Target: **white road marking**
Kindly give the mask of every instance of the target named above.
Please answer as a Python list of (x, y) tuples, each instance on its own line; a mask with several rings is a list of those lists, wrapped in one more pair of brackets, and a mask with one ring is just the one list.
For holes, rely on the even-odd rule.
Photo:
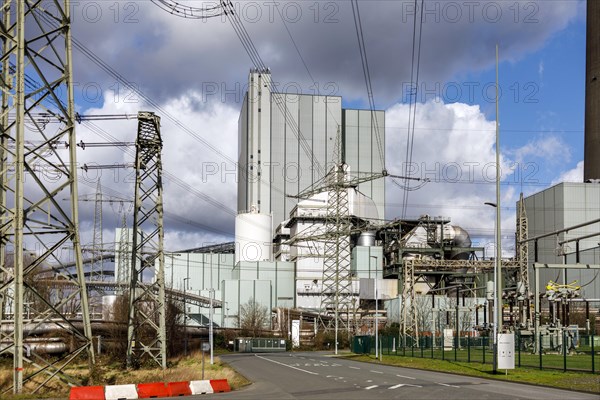
[(379, 374), (383, 374), (383, 372), (372, 370), (370, 370), (370, 372)]
[(369, 383), (373, 382), (373, 380), (368, 380), (365, 382)]
[(365, 390), (369, 390), (377, 387), (380, 385), (374, 385), (366, 387), (365, 386)]
[(310, 371), (299, 368), (286, 364), (273, 360), (269, 359), (265, 357), (259, 356), (255, 354), (255, 356), (261, 359), (278, 364), (284, 366), (294, 369), (310, 374), (314, 375), (318, 375), (320, 374)]
[(359, 367), (349, 366), (349, 368), (357, 370), (361, 370), (360, 369)]
[(396, 389), (405, 386), (415, 387), (422, 388), (422, 386), (409, 384), (399, 384), (392, 386), (387, 389)]
[(460, 386), (458, 386), (442, 383), (437, 383), (437, 384), (448, 387), (460, 388)]
[(397, 377), (409, 379), (415, 380), (417, 378), (406, 376), (400, 375), (396, 375)]

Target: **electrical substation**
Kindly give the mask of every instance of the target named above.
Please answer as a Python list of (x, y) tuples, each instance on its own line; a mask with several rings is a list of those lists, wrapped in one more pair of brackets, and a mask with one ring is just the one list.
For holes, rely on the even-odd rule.
[[(68, 0), (58, 1), (52, 10), (42, 8), (42, 3), (6, 0), (1, 10), (2, 24), (1, 202), (0, 281), (0, 357), (13, 358), (14, 383), (1, 391), (35, 391), (51, 382), (81, 385), (67, 373), (69, 364), (84, 357), (91, 367), (99, 355), (124, 340), (123, 362), (132, 369), (147, 361), (166, 369), (169, 340), (185, 342), (185, 350), (217, 331), (240, 330), (242, 309), (252, 301), (269, 311), (264, 333), (290, 340), (293, 346), (310, 346), (319, 335), (332, 335), (335, 351), (344, 338), (373, 335), (379, 329), (397, 325), (399, 337), (413, 345), (421, 338), (478, 337), (518, 331), (528, 350), (562, 346), (566, 336), (600, 331), (592, 322), (600, 306), (600, 171), (599, 144), (598, 88), (590, 84), (586, 93), (586, 183), (560, 183), (516, 202), (515, 256), (498, 258), (499, 250), (477, 246), (467, 230), (453, 223), (450, 215), (395, 216), (386, 214), (386, 187), (391, 184), (413, 189), (435, 184), (419, 177), (396, 175), (387, 169), (385, 111), (343, 108), (341, 96), (282, 93), (275, 89), (269, 68), (255, 55), (238, 119), (239, 176), (234, 241), (189, 249), (164, 249), (164, 216), (171, 206), (163, 201), (161, 151), (170, 144), (164, 140), (160, 111), (139, 110), (138, 114), (94, 115), (76, 114), (72, 88), (73, 70), (72, 47), (84, 53), (90, 49), (72, 38)], [(134, 172), (128, 199), (105, 194), (98, 179), (95, 196), (79, 196), (77, 172), (117, 168)], [(98, 131), (97, 121), (118, 121), (137, 133), (134, 143), (105, 135), (100, 142), (83, 142), (76, 134), (79, 123)], [(132, 160), (127, 164), (77, 164), (77, 155), (104, 147), (120, 148)], [(244, 29), (225, 1), (213, 10), (192, 9), (173, 3), (169, 12), (183, 18), (225, 14), (236, 31)], [(80, 241), (79, 206), (82, 201), (94, 202), (93, 244), (87, 249)], [(102, 236), (102, 206), (107, 203), (118, 208), (120, 224), (112, 247)], [(183, 337), (167, 337), (167, 298), (183, 303), (183, 313), (176, 322)], [(589, 41), (588, 64), (598, 66), (598, 42)], [(569, 318), (576, 308), (584, 310), (584, 324), (574, 324)], [(57, 179), (42, 179), (50, 170)], [(126, 322), (117, 322), (125, 309)], [(587, 6), (600, 8), (595, 1)]]

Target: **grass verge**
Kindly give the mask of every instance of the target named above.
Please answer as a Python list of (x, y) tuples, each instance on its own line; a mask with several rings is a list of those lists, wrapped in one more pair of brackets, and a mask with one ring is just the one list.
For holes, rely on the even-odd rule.
[[(122, 363), (112, 362), (108, 358), (99, 357), (91, 378), (89, 377), (87, 364), (74, 365), (69, 368), (67, 372), (81, 381), (86, 385), (113, 385), (158, 382), (171, 382), (197, 380), (202, 380), (202, 353), (198, 352), (185, 357), (169, 360), (169, 368), (164, 370), (152, 367), (129, 370), (123, 367)], [(209, 354), (205, 354), (204, 371), (204, 379), (227, 379), (232, 389), (235, 390), (250, 383), (247, 379), (220, 361), (219, 357), (214, 358), (215, 363), (211, 366)], [(44, 388), (35, 394), (26, 394), (14, 395), (0, 391), (0, 399), (13, 400), (52, 399), (68, 399), (70, 388), (52, 381), (48, 388)], [(7, 388), (12, 386), (12, 362), (10, 365), (0, 364), (0, 388)], [(34, 388), (26, 383), (24, 392), (31, 392)]]
[(600, 393), (600, 375), (582, 372), (543, 370), (528, 368), (520, 368), (508, 371), (506, 376), (503, 371), (493, 375), (492, 366), (488, 364), (458, 362), (446, 360), (427, 359), (399, 356), (393, 356), (383, 357), (383, 361), (377, 361), (374, 356), (351, 354), (343, 354), (342, 357), (364, 362), (442, 372), (492, 379), (509, 382), (524, 383), (587, 392)]

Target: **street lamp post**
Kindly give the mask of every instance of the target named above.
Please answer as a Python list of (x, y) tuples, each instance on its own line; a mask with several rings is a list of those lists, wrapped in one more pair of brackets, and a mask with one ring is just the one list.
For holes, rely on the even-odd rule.
[(370, 256), (370, 258), (374, 258), (376, 260), (375, 269), (375, 325), (375, 358), (378, 359), (379, 355), (378, 332), (378, 284), (377, 279), (378, 275), (377, 270), (378, 272), (378, 257), (376, 256)]
[(499, 330), (502, 326), (501, 313), (501, 283), (500, 259), (501, 255), (500, 240), (501, 242), (499, 224), (499, 207), (496, 203), (487, 202), (483, 204), (494, 207), (496, 210), (495, 235), (495, 241), (496, 253), (494, 259), (494, 282), (493, 305), (493, 373), (497, 373), (497, 342)]
[(502, 301), (501, 260), (501, 237), (500, 186), (500, 162), (499, 119), (499, 111), (498, 66), (498, 47), (496, 44), (496, 83), (495, 87), (496, 91), (496, 135), (495, 149), (496, 173), (495, 179), (496, 203), (487, 202), (485, 204), (496, 208), (495, 232), (495, 238), (496, 252), (494, 266), (494, 308), (493, 341), (494, 345), (493, 364), (493, 374), (497, 373), (497, 368), (498, 334), (502, 329), (503, 322), (501, 302)]

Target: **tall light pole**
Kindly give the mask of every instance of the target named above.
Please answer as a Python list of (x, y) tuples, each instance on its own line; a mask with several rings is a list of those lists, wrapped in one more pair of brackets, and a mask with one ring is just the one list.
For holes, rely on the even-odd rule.
[(375, 290), (375, 356), (377, 360), (379, 356), (378, 333), (378, 285), (377, 281), (378, 273), (377, 274), (378, 268), (378, 257), (376, 256), (370, 256), (370, 258), (374, 258), (376, 260), (375, 269), (375, 286), (374, 284)]
[(497, 369), (498, 334), (502, 329), (503, 322), (502, 317), (502, 309), (501, 305), (502, 297), (501, 264), (501, 216), (500, 212), (501, 208), (500, 183), (501, 176), (500, 165), (500, 159), (499, 106), (498, 50), (498, 45), (496, 45), (496, 136), (495, 152), (496, 160), (496, 239), (495, 284), (495, 294), (496, 316), (495, 314), (496, 328), (495, 343), (493, 372), (496, 373)]

